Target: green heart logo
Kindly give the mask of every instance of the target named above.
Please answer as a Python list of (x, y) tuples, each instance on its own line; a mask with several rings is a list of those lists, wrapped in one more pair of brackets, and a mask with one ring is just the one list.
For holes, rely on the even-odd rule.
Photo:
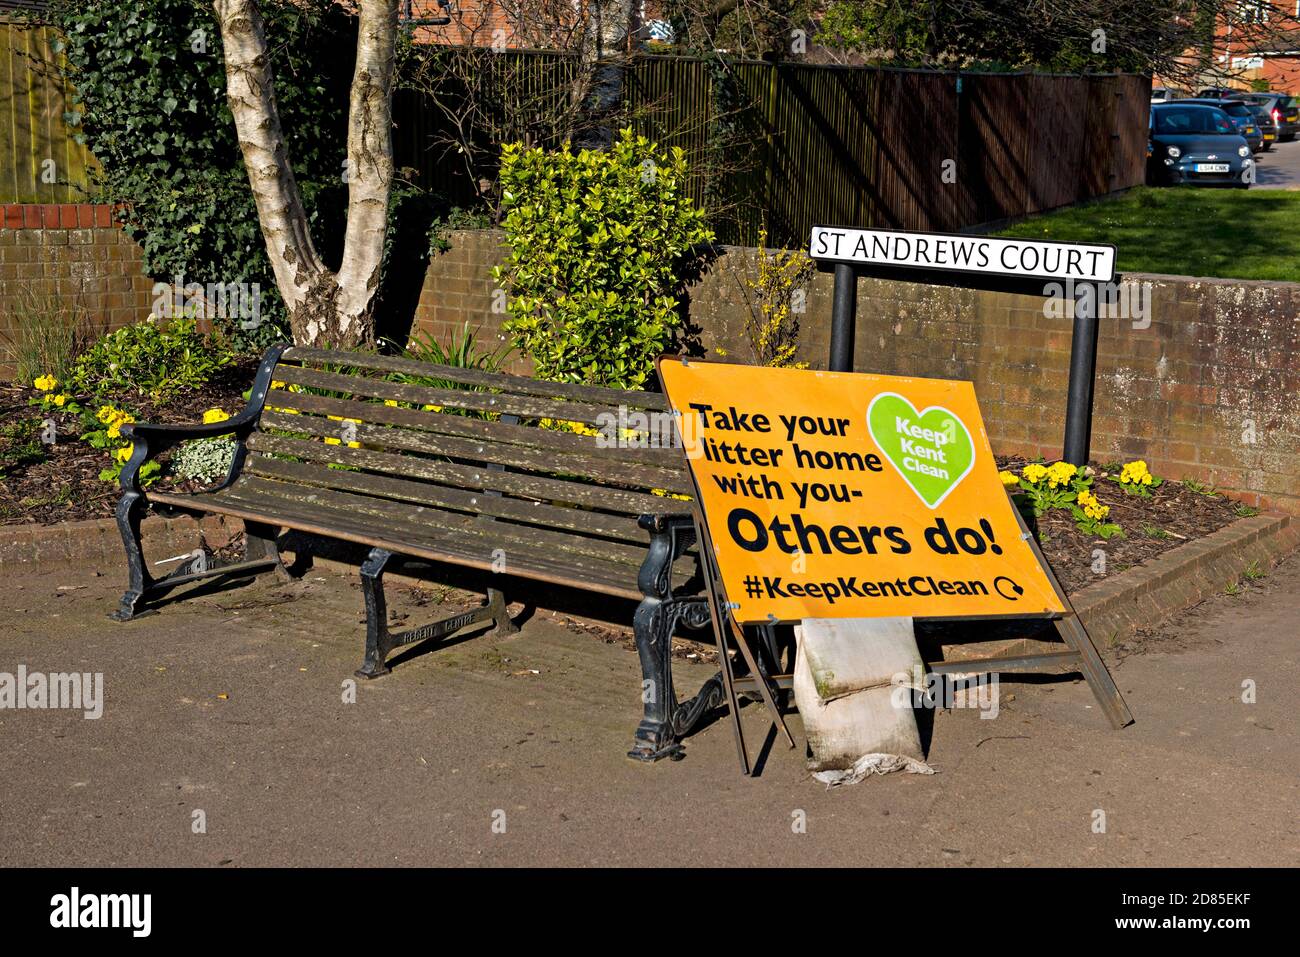
[(936, 509), (974, 467), (975, 449), (970, 432), (958, 417), (944, 407), (932, 406), (919, 413), (907, 398), (892, 392), (877, 394), (866, 411), (869, 434), (879, 449), (923, 502), (931, 509)]

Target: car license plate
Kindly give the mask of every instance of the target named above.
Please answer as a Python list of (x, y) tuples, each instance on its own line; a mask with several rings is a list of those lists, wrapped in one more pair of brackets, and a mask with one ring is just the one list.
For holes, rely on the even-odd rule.
[(1230, 168), (1229, 164), (1223, 163), (1196, 163), (1194, 171), (1202, 173), (1224, 173), (1229, 172)]
[(1275, 134), (1269, 133), (1265, 133), (1263, 138), (1267, 141), (1276, 139)]

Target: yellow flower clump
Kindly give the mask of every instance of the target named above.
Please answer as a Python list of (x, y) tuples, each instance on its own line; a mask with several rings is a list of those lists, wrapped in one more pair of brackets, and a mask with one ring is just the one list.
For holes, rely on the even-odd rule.
[(552, 428), (587, 436), (598, 436), (602, 434), (599, 430), (580, 422), (545, 418), (539, 423), (542, 428)]
[(34, 387), (40, 391), (45, 392), (51, 392), (58, 384), (58, 380), (52, 375), (46, 374), (34, 380)]
[(1085, 490), (1078, 494), (1077, 501), (1086, 516), (1099, 521), (1106, 518), (1109, 513), (1109, 506), (1102, 505), (1092, 492)]
[(1043, 480), (1048, 474), (1048, 469), (1042, 465), (1035, 462), (1025, 466), (1022, 472), (1024, 479), (1029, 482), (1035, 484)]
[(131, 414), (108, 405), (100, 407), (96, 415), (97, 420), (106, 425), (108, 437), (119, 438), (121, 426), (136, 421)]
[(1055, 488), (1068, 483), (1077, 474), (1077, 466), (1062, 461), (1054, 463), (1046, 469), (1049, 488)]
[(1018, 485), (1019, 481), (1019, 477), (1012, 471), (1004, 470), (999, 472), (999, 476), (1004, 486), (1009, 487)]
[(1121, 484), (1129, 484), (1147, 486), (1152, 485), (1153, 477), (1148, 469), (1147, 463), (1143, 460), (1135, 460), (1124, 465), (1119, 480)]
[(213, 408), (203, 412), (203, 424), (213, 424), (228, 420), (231, 416), (223, 410), (218, 408)]

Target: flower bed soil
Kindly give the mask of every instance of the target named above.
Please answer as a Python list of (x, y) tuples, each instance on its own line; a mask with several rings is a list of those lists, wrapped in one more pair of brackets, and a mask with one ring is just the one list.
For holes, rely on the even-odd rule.
[[(1106, 572), (1112, 574), (1216, 530), (1250, 512), (1224, 496), (1199, 493), (1176, 481), (1167, 480), (1146, 498), (1128, 494), (1097, 465), (1093, 489), (1101, 503), (1111, 507), (1109, 519), (1123, 527), (1124, 536), (1104, 540), (1078, 531), (1068, 511), (1052, 509), (1037, 521), (1042, 550), (1069, 594), (1097, 581), (1095, 549), (1105, 550)], [(107, 455), (78, 440), (82, 424), (78, 416), (54, 416), (59, 423), (58, 442), (42, 461), (19, 467), (0, 477), (0, 524), (46, 524), (111, 516), (118, 497), (117, 483), (101, 481), (98, 474), (108, 461)], [(216, 407), (233, 414), (243, 407), (242, 397), (253, 377), (259, 357), (250, 356), (238, 361), (202, 388), (188, 390), (161, 404), (140, 396), (121, 403), (135, 410), (138, 420), (163, 423), (192, 423), (201, 421), (204, 410)], [(0, 422), (7, 423), (40, 416), (39, 408), (27, 406), (28, 398), (39, 395), (32, 387), (0, 386)], [(999, 467), (1019, 470), (1027, 463), (1024, 459), (999, 457)]]
[[(99, 473), (109, 462), (109, 455), (78, 439), (84, 428), (80, 415), (56, 414), (51, 416), (58, 425), (57, 441), (43, 460), (0, 475), (0, 525), (29, 523), (46, 524), (112, 516), (119, 493), (117, 483), (99, 480)], [(240, 410), (261, 357), (253, 356), (241, 357), (200, 389), (187, 389), (162, 403), (134, 395), (115, 401), (135, 412), (137, 421), (160, 423), (198, 423), (207, 409), (217, 407), (232, 414)], [(37, 406), (28, 406), (28, 399), (42, 395), (30, 386), (0, 385), (0, 423), (9, 424), (25, 419), (46, 417)], [(93, 411), (101, 403), (93, 400), (82, 403)]]
[[(1104, 551), (1105, 574), (1117, 573), (1182, 544), (1208, 534), (1241, 517), (1256, 513), (1223, 495), (1198, 492), (1177, 481), (1165, 480), (1162, 485), (1150, 489), (1150, 498), (1127, 493), (1096, 462), (1093, 490), (1102, 505), (1111, 506), (1108, 520), (1120, 524), (1125, 536), (1105, 539), (1079, 531), (1069, 511), (1052, 508), (1036, 520), (1041, 549), (1067, 592), (1072, 594), (1099, 580), (1101, 572), (1093, 570), (1098, 548)], [(999, 468), (1019, 471), (1029, 462), (1021, 457), (998, 457)]]

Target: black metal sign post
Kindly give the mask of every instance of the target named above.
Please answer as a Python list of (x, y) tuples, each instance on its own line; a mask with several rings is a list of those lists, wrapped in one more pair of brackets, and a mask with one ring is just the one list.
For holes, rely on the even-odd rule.
[[(814, 226), (808, 255), (820, 265), (833, 263), (834, 281), (828, 369), (832, 371), (853, 371), (858, 276), (863, 269), (875, 267), (877, 272), (896, 268), (921, 269), (944, 268), (944, 272), (1028, 279), (1068, 280), (1074, 284), (1075, 295), (1063, 454), (1065, 462), (1082, 467), (1089, 459), (1098, 336), (1098, 300), (1100, 291), (1094, 282), (1110, 282), (1114, 276), (1114, 247), (1110, 245), (1011, 240), (960, 234), (922, 233), (900, 230), (877, 230)], [(1048, 253), (1057, 253), (1056, 262), (1078, 263), (1083, 279), (1034, 268), (1046, 260)], [(961, 249), (966, 267), (984, 264), (978, 269), (934, 263), (932, 249)], [(1008, 246), (1020, 254), (1007, 259)], [(1091, 258), (1086, 273), (1083, 269), (1085, 256)], [(926, 260), (919, 259), (920, 250), (927, 250)], [(906, 255), (897, 253), (906, 244)]]
[(1085, 284), (1076, 286), (1069, 372), (1063, 457), (1064, 461), (1079, 467), (1086, 466), (1089, 458), (1095, 379), (1096, 354), (1098, 341), (1098, 297), (1096, 288)]
[(836, 263), (834, 267), (834, 287), (830, 341), (829, 371), (853, 372), (854, 358), (854, 344), (856, 320), (857, 275), (853, 265), (846, 263)]

